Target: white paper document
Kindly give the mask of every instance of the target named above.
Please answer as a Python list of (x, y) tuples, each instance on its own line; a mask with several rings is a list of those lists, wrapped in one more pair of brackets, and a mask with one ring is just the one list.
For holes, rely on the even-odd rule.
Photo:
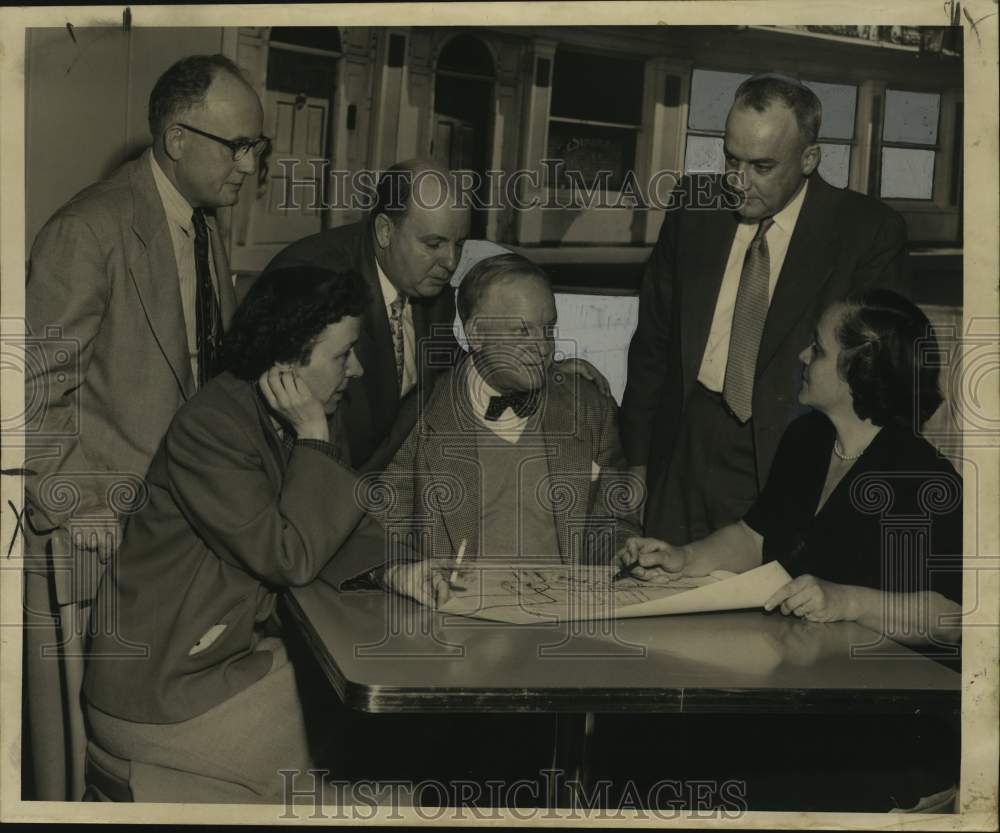
[(480, 563), (462, 570), (457, 582), (463, 589), (453, 591), (452, 597), (438, 609), (442, 612), (516, 624), (608, 618), (626, 618), (704, 612), (761, 607), (772, 594), (791, 579), (779, 562), (771, 562), (741, 574), (719, 571), (700, 578), (672, 578), (665, 573), (645, 581), (629, 577), (614, 582), (615, 569), (606, 566), (546, 565), (537, 567)]

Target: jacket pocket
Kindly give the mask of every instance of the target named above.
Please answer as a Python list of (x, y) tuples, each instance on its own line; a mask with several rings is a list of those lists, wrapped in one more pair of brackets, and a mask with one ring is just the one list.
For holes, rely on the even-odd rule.
[(196, 656), (204, 652), (213, 646), (227, 629), (241, 618), (246, 612), (246, 605), (248, 597), (244, 596), (235, 604), (214, 624), (205, 631), (188, 651), (188, 656)]

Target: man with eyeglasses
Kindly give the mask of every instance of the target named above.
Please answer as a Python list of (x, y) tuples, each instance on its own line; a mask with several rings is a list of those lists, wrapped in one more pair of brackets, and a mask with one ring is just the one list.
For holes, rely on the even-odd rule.
[[(82, 635), (98, 578), (118, 539), (119, 524), (134, 507), (124, 506), (120, 497), (138, 489), (150, 461), (176, 410), (217, 372), (222, 337), (236, 305), (232, 277), (213, 211), (236, 203), (245, 179), (256, 176), (259, 157), (269, 148), (261, 133), (263, 115), (259, 98), (234, 63), (220, 54), (183, 58), (159, 77), (150, 97), (148, 115), (153, 147), (63, 205), (40, 231), (31, 251), (26, 290), (26, 311), (33, 361), (26, 362), (26, 398), (38, 419), (26, 433), (37, 441), (26, 453), (27, 491), (25, 693), (29, 716), (36, 799), (81, 799), (84, 737), (77, 701), (82, 670)], [(42, 654), (44, 644), (63, 646), (60, 660)], [(60, 691), (71, 706), (64, 718)]]

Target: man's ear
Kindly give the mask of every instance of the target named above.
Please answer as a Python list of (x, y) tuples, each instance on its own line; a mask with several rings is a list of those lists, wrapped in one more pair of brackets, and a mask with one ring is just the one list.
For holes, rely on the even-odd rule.
[(186, 130), (177, 125), (172, 125), (164, 132), (162, 142), (163, 140), (164, 151), (171, 160), (176, 161), (180, 159), (183, 154)]
[(393, 225), (393, 221), (384, 213), (376, 216), (374, 220), (374, 228), (376, 241), (380, 247), (384, 249), (389, 247), (391, 240)]
[(803, 176), (810, 176), (819, 165), (821, 161), (821, 147), (817, 144), (810, 144), (803, 149), (801, 159), (801, 168)]

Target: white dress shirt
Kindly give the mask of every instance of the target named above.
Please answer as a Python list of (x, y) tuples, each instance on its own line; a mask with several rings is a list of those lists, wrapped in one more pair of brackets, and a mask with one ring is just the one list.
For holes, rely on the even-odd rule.
[(470, 366), (467, 381), (467, 389), (472, 409), (480, 423), (486, 427), (497, 436), (512, 444), (516, 444), (520, 439), (531, 417), (527, 416), (523, 417), (518, 416), (512, 408), (507, 408), (496, 421), (486, 420), (485, 415), (492, 397), (501, 394), (485, 381), (470, 356), (469, 360)]
[[(401, 313), (402, 320), (404, 355), (402, 380), (400, 392), (401, 399), (416, 385), (416, 350), (412, 306), (411, 300), (407, 297)], [(400, 293), (387, 277), (376, 259), (376, 265), (380, 285), (384, 300), (386, 314), (391, 333), (392, 327), (392, 315), (391, 306)]]
[[(180, 295), (190, 361), (194, 379), (198, 380), (198, 360), (196, 307), (197, 277), (194, 246), (195, 232), (192, 217), (194, 210), (161, 169), (150, 148), (146, 152), (152, 170), (154, 181), (166, 215), (178, 273)], [(217, 283), (211, 247), (211, 236), (209, 236), (209, 267), (213, 283), (217, 294)]]
[[(697, 380), (710, 390), (718, 392), (723, 391), (734, 310), (743, 266), (747, 251), (757, 231), (759, 223), (739, 223), (731, 249), (717, 300), (709, 335)], [(772, 297), (802, 205), (808, 184), (808, 180), (787, 205), (772, 217), (774, 222), (765, 235), (769, 256), (769, 302)]]

